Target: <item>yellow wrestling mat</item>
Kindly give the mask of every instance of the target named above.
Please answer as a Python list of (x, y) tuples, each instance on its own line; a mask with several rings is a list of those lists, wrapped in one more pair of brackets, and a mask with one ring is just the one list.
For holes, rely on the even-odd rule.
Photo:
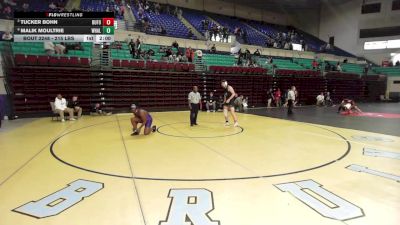
[(353, 225), (400, 225), (400, 137), (284, 120), (245, 114), (239, 114), (240, 127), (224, 127), (223, 113), (199, 113), (199, 126), (189, 127), (189, 112), (162, 112), (151, 114), (159, 131), (148, 136), (131, 136), (130, 114), (99, 117), (86, 116), (77, 121), (53, 122), (48, 118), (38, 119), (19, 127), (0, 133), (0, 225), (59, 225), (63, 224), (84, 225), (292, 225), (348, 224)]

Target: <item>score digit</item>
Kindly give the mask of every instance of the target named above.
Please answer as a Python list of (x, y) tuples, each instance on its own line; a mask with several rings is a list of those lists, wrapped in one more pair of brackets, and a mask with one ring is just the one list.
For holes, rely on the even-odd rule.
[(103, 18), (103, 22), (102, 26), (114, 26), (114, 18)]
[(105, 34), (110, 35), (114, 34), (114, 27), (112, 26), (108, 26), (110, 27), (103, 27), (103, 32), (101, 33)]

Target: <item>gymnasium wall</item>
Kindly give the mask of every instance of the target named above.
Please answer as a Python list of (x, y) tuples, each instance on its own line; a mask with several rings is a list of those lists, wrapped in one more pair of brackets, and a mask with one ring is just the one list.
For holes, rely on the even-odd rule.
[(293, 11), (287, 12), (288, 18), (288, 24), (289, 24), (299, 29), (304, 31), (317, 37), (319, 36), (320, 22), (320, 10), (318, 9), (304, 9), (306, 10)]
[(361, 7), (364, 0), (353, 0), (340, 4), (332, 5), (327, 3), (330, 1), (325, 0), (321, 7), (319, 31), (319, 38), (325, 41), (328, 41), (330, 36), (335, 36), (335, 45), (358, 56), (366, 58), (378, 64), (386, 57), (390, 57), (390, 53), (395, 52), (399, 49), (383, 50), (364, 50), (364, 42), (369, 41), (400, 39), (400, 36), (383, 37), (375, 38), (359, 38), (359, 30), (361, 29), (399, 26), (400, 10), (392, 11), (391, 8), (392, 0), (367, 0), (366, 3), (372, 3), (381, 2), (381, 10), (379, 13), (361, 14)]

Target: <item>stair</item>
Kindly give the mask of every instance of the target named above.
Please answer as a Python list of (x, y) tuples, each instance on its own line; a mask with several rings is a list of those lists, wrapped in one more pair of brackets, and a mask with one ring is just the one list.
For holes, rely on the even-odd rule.
[(117, 29), (122, 30), (127, 30), (126, 21), (124, 20), (117, 20), (115, 21), (117, 24)]
[(188, 28), (189, 28), (196, 37), (197, 39), (201, 40), (205, 40), (205, 37), (194, 27), (182, 16), (179, 16), (178, 19)]
[(199, 60), (196, 56), (194, 61), (195, 67), (195, 71), (198, 72), (203, 72), (207, 70), (207, 67), (203, 58), (203, 60)]
[(91, 95), (91, 104), (93, 105), (97, 103), (100, 103), (104, 109), (106, 109), (111, 112), (113, 108), (107, 106), (113, 101), (112, 96), (109, 96), (109, 93), (110, 85), (113, 81), (111, 72), (103, 71), (105, 72), (100, 72), (97, 70), (91, 72), (91, 79), (92, 87), (90, 88), (94, 89), (94, 90)]
[(111, 68), (111, 52), (109, 48), (105, 49), (102, 49), (100, 52), (100, 65), (103, 69), (105, 67), (107, 68)]
[(110, 49), (102, 49), (101, 45), (97, 44), (92, 48), (92, 54), (91, 67), (97, 69), (103, 69), (103, 68), (107, 69), (112, 67), (111, 56), (111, 54)]
[(137, 22), (135, 17), (132, 12), (131, 7), (129, 4), (126, 4), (126, 9), (124, 14), (125, 28), (125, 29), (130, 31), (134, 31), (134, 29), (136, 22)]

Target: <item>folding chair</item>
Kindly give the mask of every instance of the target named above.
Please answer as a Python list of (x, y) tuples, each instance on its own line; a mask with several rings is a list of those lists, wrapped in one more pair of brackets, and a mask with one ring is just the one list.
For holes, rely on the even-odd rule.
[(54, 117), (56, 121), (58, 121), (60, 117), (58, 112), (56, 111), (55, 107), (54, 102), (49, 102), (51, 107), (52, 113), (53, 113), (52, 116), (52, 122), (54, 119)]

